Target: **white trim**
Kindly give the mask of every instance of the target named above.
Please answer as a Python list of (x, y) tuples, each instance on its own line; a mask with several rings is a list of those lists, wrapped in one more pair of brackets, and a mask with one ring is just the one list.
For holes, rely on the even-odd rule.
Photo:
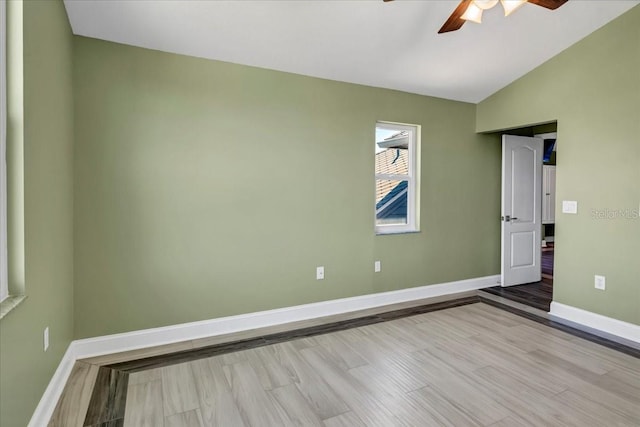
[(34, 412), (28, 425), (30, 427), (36, 427), (48, 425), (55, 408), (67, 382), (77, 358), (75, 354), (75, 346), (73, 341), (69, 346), (48, 385), (39, 403)]
[(85, 339), (75, 341), (77, 358), (84, 358), (125, 351), (232, 333), (304, 320), (312, 319), (409, 301), (452, 294), (495, 286), (500, 276), (488, 276), (484, 277), (386, 292), (339, 299), (251, 313), (149, 329)]
[(621, 338), (635, 343), (640, 344), (640, 326), (615, 319), (557, 302), (551, 302), (550, 313), (552, 319), (561, 323), (565, 323), (569, 322), (600, 332), (599, 336), (604, 334)]
[(6, 29), (6, 0), (0, 0), (0, 108), (0, 303), (9, 296), (8, 277), (7, 271), (8, 267), (7, 258), (7, 207), (6, 203), (7, 193), (6, 158), (7, 99), (6, 92), (7, 88), (6, 79), (7, 44)]
[[(416, 232), (420, 230), (419, 217), (419, 203), (420, 161), (421, 125), (378, 121), (376, 123), (376, 129), (384, 129), (396, 131), (406, 131), (408, 134), (408, 171), (407, 175), (381, 174), (374, 173), (374, 185), (377, 180), (392, 180), (407, 181), (407, 220), (406, 224), (382, 224), (378, 225), (376, 222), (378, 210), (375, 207), (376, 205), (374, 197), (374, 228), (377, 235)], [(396, 200), (400, 195), (393, 199)]]
[(549, 132), (551, 133), (534, 134), (534, 136), (532, 137), (543, 139), (557, 139), (557, 132)]
[(31, 419), (29, 426), (40, 426), (48, 424), (76, 360), (90, 357), (127, 351), (237, 332), (334, 315), (399, 303), (449, 295), (495, 286), (499, 280), (499, 275), (484, 277), (365, 295), (238, 315), (130, 332), (77, 340), (71, 342)]

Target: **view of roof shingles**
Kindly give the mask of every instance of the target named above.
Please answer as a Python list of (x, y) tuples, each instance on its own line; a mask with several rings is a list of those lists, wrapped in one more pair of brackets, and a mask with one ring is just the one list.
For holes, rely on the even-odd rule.
[[(387, 174), (408, 175), (408, 150), (402, 149), (390, 148), (375, 154), (375, 174)], [(395, 181), (377, 180), (376, 183), (376, 205), (399, 183)]]
[(402, 181), (394, 187), (381, 201), (376, 204), (376, 210), (377, 212), (376, 217), (378, 221), (388, 219), (406, 219), (407, 211), (407, 181)]

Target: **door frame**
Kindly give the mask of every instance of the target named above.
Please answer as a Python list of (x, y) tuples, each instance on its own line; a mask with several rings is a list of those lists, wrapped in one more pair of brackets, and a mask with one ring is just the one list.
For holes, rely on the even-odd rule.
[[(543, 139), (543, 140), (548, 139), (554, 139), (556, 142), (554, 143), (554, 147), (553, 152), (557, 152), (557, 131), (553, 132), (548, 132), (536, 134), (533, 135), (533, 137)], [(556, 196), (557, 192), (555, 192), (554, 197), (554, 206), (558, 206)], [(557, 170), (557, 164), (554, 165), (556, 168), (556, 172)], [(542, 224), (543, 230), (545, 224)], [(556, 164), (557, 162), (557, 154), (556, 155)], [(554, 235), (554, 242), (555, 240), (555, 233)], [(556, 182), (557, 180), (557, 174), (556, 176)], [(544, 167), (544, 163), (543, 161), (543, 165)], [(554, 220), (554, 224), (555, 226), (555, 222)], [(547, 239), (543, 239), (543, 241), (545, 240)]]

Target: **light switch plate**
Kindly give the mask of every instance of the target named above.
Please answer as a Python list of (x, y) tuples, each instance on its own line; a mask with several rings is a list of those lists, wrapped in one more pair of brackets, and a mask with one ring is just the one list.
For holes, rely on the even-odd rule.
[(594, 278), (594, 282), (595, 288), (601, 290), (605, 290), (606, 281), (605, 276), (597, 275), (595, 275)]
[(578, 206), (578, 202), (576, 201), (564, 201), (563, 199), (562, 206), (562, 212), (564, 213), (573, 214), (577, 214)]

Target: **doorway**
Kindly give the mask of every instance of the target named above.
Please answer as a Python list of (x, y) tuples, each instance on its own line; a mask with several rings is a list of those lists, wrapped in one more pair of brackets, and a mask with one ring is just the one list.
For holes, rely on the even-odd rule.
[[(505, 264), (509, 259), (505, 260), (505, 244), (509, 243), (509, 238), (505, 236), (505, 230), (504, 217), (504, 200), (505, 196), (503, 191), (503, 213), (502, 217), (503, 225), (502, 274), (503, 280), (500, 286), (485, 289), (484, 291), (548, 313), (553, 294), (553, 281), (555, 262), (555, 247), (557, 243), (555, 237), (555, 179), (557, 143), (556, 123), (547, 125), (513, 130), (506, 132), (511, 135), (534, 137), (544, 142), (537, 145), (543, 148), (540, 173), (537, 178), (541, 181), (536, 199), (540, 201), (535, 203), (540, 213), (540, 220), (536, 226), (540, 232), (539, 237), (533, 250), (537, 251), (536, 258), (536, 264), (537, 278), (530, 274), (526, 276), (533, 279), (517, 282), (512, 286), (508, 286), (514, 282), (504, 281)], [(503, 175), (503, 190), (505, 184)]]
[(541, 280), (552, 289), (555, 257), (555, 214), (556, 198), (557, 132), (551, 132), (547, 133), (534, 134), (534, 137), (544, 140), (544, 147), (542, 173), (542, 216), (541, 275)]

